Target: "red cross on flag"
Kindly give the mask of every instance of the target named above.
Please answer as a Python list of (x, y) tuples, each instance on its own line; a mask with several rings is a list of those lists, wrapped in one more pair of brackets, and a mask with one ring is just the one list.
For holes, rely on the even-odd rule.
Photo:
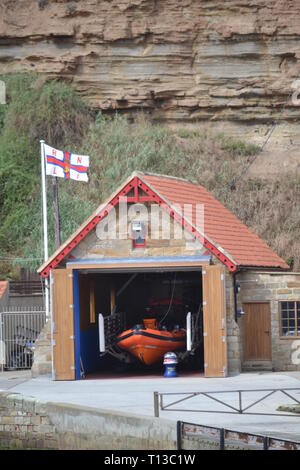
[(58, 150), (49, 146), (45, 144), (44, 148), (46, 163), (46, 174), (49, 175), (66, 179), (72, 179), (77, 181), (81, 181), (88, 182), (88, 176), (87, 172), (89, 167), (89, 156), (79, 155), (74, 154), (64, 151)]

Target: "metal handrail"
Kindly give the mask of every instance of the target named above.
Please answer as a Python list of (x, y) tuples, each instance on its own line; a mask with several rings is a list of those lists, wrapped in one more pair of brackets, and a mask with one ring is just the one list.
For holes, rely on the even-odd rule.
[[(291, 391), (300, 391), (300, 388), (283, 388), (277, 389), (271, 388), (273, 389), (251, 389), (233, 390), (217, 391), (195, 392), (166, 392), (164, 393), (154, 392), (154, 416), (159, 417), (159, 410), (164, 411), (196, 412), (209, 413), (239, 414), (250, 415), (277, 416), (295, 417), (300, 419), (300, 414), (285, 414), (280, 412), (276, 413), (246, 412), (249, 409), (262, 402), (272, 395), (278, 392), (282, 393), (298, 404), (300, 404), (300, 401), (289, 393)], [(172, 408), (172, 407), (197, 396), (204, 396), (209, 399), (218, 403), (233, 411), (217, 410), (187, 409), (179, 408)], [(243, 407), (243, 393), (248, 393), (255, 392), (267, 392), (264, 396)], [(218, 394), (238, 394), (238, 407), (232, 405), (225, 402), (225, 401), (212, 396)], [(184, 395), (184, 397), (166, 404), (164, 404), (164, 397), (169, 396), (181, 396)]]

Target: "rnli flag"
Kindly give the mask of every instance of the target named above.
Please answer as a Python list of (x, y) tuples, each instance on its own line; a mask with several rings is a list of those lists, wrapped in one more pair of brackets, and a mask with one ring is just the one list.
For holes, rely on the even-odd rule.
[(66, 179), (72, 179), (77, 181), (81, 181), (88, 182), (88, 177), (87, 173), (89, 165), (89, 156), (79, 155), (74, 154), (64, 151), (58, 150), (49, 146), (45, 144), (44, 147), (46, 163), (46, 174), (49, 175), (59, 177)]

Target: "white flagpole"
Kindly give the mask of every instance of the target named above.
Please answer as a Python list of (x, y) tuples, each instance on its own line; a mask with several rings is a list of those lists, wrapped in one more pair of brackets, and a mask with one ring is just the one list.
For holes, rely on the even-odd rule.
[[(41, 166), (42, 188), (43, 210), (43, 224), (44, 246), (44, 261), (48, 261), (48, 237), (47, 214), (47, 200), (46, 185), (45, 162), (45, 153), (44, 148), (45, 140), (40, 140), (41, 148)], [(49, 318), (49, 280), (47, 277), (45, 280), (45, 302), (46, 318), (47, 322)]]

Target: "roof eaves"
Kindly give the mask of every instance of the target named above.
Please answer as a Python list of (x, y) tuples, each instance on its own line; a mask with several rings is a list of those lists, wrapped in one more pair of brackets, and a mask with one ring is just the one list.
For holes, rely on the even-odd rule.
[(284, 265), (277, 264), (276, 265), (274, 261), (274, 265), (263, 265), (252, 264), (254, 265), (248, 264), (240, 264), (240, 270), (246, 270), (261, 269), (270, 271), (270, 272), (278, 270), (283, 272), (284, 273), (288, 273), (289, 271), (292, 275), (293, 274), (295, 273), (292, 271), (290, 266), (286, 263), (285, 264), (286, 267), (282, 266)]

